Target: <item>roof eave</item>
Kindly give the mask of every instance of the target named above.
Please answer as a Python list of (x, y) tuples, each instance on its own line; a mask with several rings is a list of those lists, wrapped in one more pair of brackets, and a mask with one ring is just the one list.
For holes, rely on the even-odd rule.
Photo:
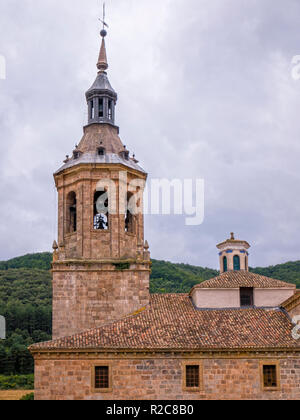
[(54, 177), (58, 176), (69, 170), (76, 169), (77, 169), (82, 166), (91, 165), (93, 165), (93, 168), (98, 167), (105, 167), (110, 166), (126, 168), (128, 170), (135, 172), (141, 173), (147, 178), (148, 174), (147, 173), (144, 169), (139, 166), (138, 168), (134, 168), (124, 163), (95, 163), (81, 162), (77, 162), (79, 163), (74, 163), (74, 165), (67, 166), (67, 164), (61, 167), (58, 171), (54, 172)]
[(137, 353), (141, 353), (145, 356), (145, 353), (157, 354), (176, 353), (230, 353), (253, 352), (288, 352), (286, 351), (295, 352), (300, 352), (300, 344), (299, 346), (273, 347), (232, 347), (234, 348), (218, 347), (214, 348), (212, 347), (190, 348), (160, 348), (156, 349), (152, 348), (101, 348), (97, 347), (85, 348), (45, 348), (35, 348), (31, 345), (28, 349), (32, 355), (46, 353), (50, 354), (63, 353), (67, 354), (70, 353), (107, 353), (126, 353), (130, 354)]
[(247, 241), (233, 240), (227, 240), (217, 245), (217, 248), (220, 249), (225, 246), (228, 245), (228, 246), (233, 245), (238, 245), (238, 244), (242, 245), (246, 248), (248, 249), (252, 247), (251, 246)]

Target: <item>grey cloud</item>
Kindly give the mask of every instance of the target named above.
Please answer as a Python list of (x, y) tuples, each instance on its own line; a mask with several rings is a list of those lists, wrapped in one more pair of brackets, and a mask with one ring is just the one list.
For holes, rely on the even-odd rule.
[[(146, 217), (146, 236), (150, 243), (153, 257), (207, 266), (217, 266), (216, 244), (226, 238), (233, 229), (239, 237), (252, 243), (251, 265), (267, 265), (299, 258), (300, 241), (298, 232), (300, 227), (299, 121), (300, 83), (291, 78), (291, 58), (300, 53), (298, 30), (299, 26), (300, 6), (298, 1), (273, 2), (269, 0), (205, 0), (124, 1), (112, 0), (107, 3), (110, 28), (107, 44), (110, 67), (109, 74), (112, 85), (118, 92), (117, 121), (121, 129), (121, 138), (152, 177), (185, 178), (204, 178), (206, 183), (206, 216), (204, 224), (195, 228), (185, 226), (183, 217)], [(84, 93), (90, 86), (96, 75), (96, 62), (99, 46), (99, 2), (45, 0), (41, 2), (30, 0), (4, 2), (0, 3), (1, 28), (0, 51), (7, 59), (7, 81), (0, 81), (0, 169), (1, 215), (0, 241), (1, 259), (33, 251), (50, 249), (55, 233), (55, 199), (52, 175), (80, 139), (86, 113)]]

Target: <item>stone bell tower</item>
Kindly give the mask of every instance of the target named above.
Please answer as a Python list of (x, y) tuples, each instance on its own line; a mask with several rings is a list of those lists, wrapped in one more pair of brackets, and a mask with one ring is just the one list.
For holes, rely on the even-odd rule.
[(234, 233), (231, 233), (231, 238), (220, 244), (216, 246), (220, 251), (219, 255), (220, 261), (220, 270), (221, 274), (228, 271), (241, 271), (239, 270), (249, 271), (249, 267), (248, 262), (249, 255), (248, 251), (250, 247), (249, 243), (245, 241), (235, 239)]
[(106, 72), (108, 68), (105, 43), (106, 31), (101, 30), (102, 43), (97, 65), (98, 73), (96, 80), (86, 94), (88, 109), (88, 123), (85, 127), (82, 139), (60, 169), (54, 175), (58, 196), (58, 240), (53, 243), (53, 338), (67, 336), (94, 328), (140, 310), (149, 303), (150, 256), (148, 244), (144, 239), (143, 194), (147, 175), (120, 140), (118, 128), (115, 124), (115, 110), (117, 95), (111, 86)]

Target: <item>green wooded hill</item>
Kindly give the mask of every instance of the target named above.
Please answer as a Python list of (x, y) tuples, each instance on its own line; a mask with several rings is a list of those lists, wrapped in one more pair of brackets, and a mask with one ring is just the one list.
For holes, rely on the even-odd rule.
[[(7, 324), (7, 340), (0, 342), (0, 375), (23, 374), (27, 375), (33, 373), (33, 361), (27, 349), (30, 344), (41, 341), (45, 341), (51, 338), (51, 305), (52, 295), (50, 270), (51, 266), (52, 254), (48, 253), (38, 253), (12, 259), (8, 261), (0, 262), (0, 314), (6, 318)], [(193, 266), (185, 264), (174, 264), (169, 262), (153, 260), (151, 279), (151, 293), (187, 293), (194, 285), (218, 275), (218, 271), (212, 269)], [(258, 268), (250, 270), (260, 274), (296, 284), (300, 289), (300, 261), (264, 268)]]

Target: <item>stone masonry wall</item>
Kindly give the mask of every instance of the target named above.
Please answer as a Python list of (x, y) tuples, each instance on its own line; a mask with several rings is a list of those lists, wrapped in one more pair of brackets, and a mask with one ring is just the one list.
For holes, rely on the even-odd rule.
[(56, 265), (53, 274), (53, 339), (68, 336), (91, 329), (133, 313), (149, 304), (149, 282), (150, 270), (149, 263), (131, 264), (130, 270), (119, 271), (109, 264), (90, 264), (82, 262), (78, 265), (70, 266), (63, 264)]
[[(281, 386), (279, 391), (261, 391), (260, 361), (268, 360), (267, 355), (265, 359), (207, 359), (199, 360), (203, 365), (203, 391), (193, 392), (183, 391), (183, 364), (190, 359), (165, 358), (139, 359), (123, 359), (107, 361), (101, 359), (87, 360), (73, 359), (42, 360), (36, 357), (35, 366), (35, 396), (37, 400), (58, 400), (62, 399), (77, 400), (152, 400), (162, 400), (247, 399), (300, 399), (300, 358), (285, 358), (280, 360), (280, 378)], [(98, 363), (110, 363), (112, 370), (112, 393), (96, 393), (92, 391), (92, 368)]]

